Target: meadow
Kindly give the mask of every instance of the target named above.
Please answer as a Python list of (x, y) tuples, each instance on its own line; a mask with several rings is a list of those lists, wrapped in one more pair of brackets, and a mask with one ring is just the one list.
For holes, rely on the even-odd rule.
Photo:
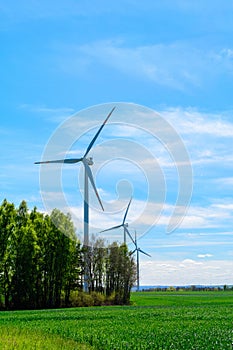
[(116, 350), (120, 349), (163, 350), (169, 349), (184, 350), (190, 349), (201, 350), (225, 350), (232, 349), (233, 333), (233, 292), (216, 291), (212, 292), (147, 292), (131, 293), (132, 306), (124, 306), (92, 307), (81, 308), (26, 311), (5, 311), (0, 313), (0, 349), (67, 349), (79, 349)]

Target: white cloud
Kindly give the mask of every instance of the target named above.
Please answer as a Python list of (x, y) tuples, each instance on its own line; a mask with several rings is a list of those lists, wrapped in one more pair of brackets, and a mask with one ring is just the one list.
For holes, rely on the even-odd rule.
[(197, 257), (200, 258), (208, 258), (214, 256), (211, 254), (205, 253), (207, 254), (198, 254)]
[[(226, 120), (224, 115), (218, 114), (207, 114), (191, 108), (186, 109), (180, 108), (168, 108), (170, 109), (158, 111), (160, 114), (169, 121), (170, 121), (176, 130), (181, 134), (185, 134), (192, 135), (192, 134), (199, 135), (208, 135), (212, 137), (233, 137), (233, 123)], [(199, 151), (202, 148), (198, 147)]]
[(213, 204), (212, 207), (222, 209), (225, 211), (233, 211), (233, 204)]
[(140, 268), (140, 273), (141, 277), (140, 282), (141, 285), (169, 285), (167, 286), (176, 285), (216, 285), (233, 284), (232, 270), (233, 268), (233, 262), (224, 260), (204, 260), (200, 262), (190, 259), (186, 259), (182, 261), (173, 260), (157, 261), (155, 260), (141, 261)]
[(220, 51), (220, 55), (223, 57), (230, 58), (228, 59), (233, 59), (233, 50), (228, 48), (227, 49), (223, 49)]
[(185, 266), (188, 265), (202, 265), (202, 263), (195, 261), (191, 259), (185, 259), (180, 263)]
[[(231, 220), (232, 216), (232, 204), (212, 204), (208, 207), (204, 206), (203, 207), (199, 206), (190, 205), (186, 213), (184, 207), (182, 211), (181, 209), (183, 219), (180, 225), (180, 229), (184, 229), (191, 228), (189, 229), (215, 228), (219, 228), (224, 226), (227, 222), (227, 220)], [(158, 221), (158, 225), (167, 225), (172, 213), (174, 207), (171, 205), (166, 205), (165, 209), (160, 217)]]

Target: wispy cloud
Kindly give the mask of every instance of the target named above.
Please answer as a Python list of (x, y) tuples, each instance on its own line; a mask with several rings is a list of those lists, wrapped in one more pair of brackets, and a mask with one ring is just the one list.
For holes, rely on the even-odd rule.
[(21, 104), (19, 107), (19, 108), (28, 110), (32, 112), (39, 113), (71, 113), (75, 111), (71, 108), (53, 108), (45, 106), (32, 105), (28, 104)]
[[(184, 214), (175, 219), (182, 222), (177, 230), (195, 230), (202, 233), (202, 230), (217, 230), (216, 235), (229, 235), (230, 230), (223, 233), (219, 232), (225, 227), (226, 230), (231, 228), (232, 216), (232, 206), (220, 205), (211, 205), (208, 207), (196, 207), (191, 205), (185, 214), (185, 209), (179, 211)], [(164, 203), (149, 202), (145, 200), (140, 200), (134, 197), (126, 220), (129, 224), (130, 230), (138, 230), (140, 236), (155, 228), (160, 229), (165, 232), (175, 206)], [(104, 201), (103, 198), (113, 198), (111, 194), (101, 189), (97, 189), (101, 195), (105, 211), (101, 211), (94, 195), (91, 190), (90, 212), (91, 222), (90, 222), (93, 232), (98, 232), (107, 228), (117, 225), (121, 223), (129, 200), (129, 195), (125, 198), (121, 197), (110, 201)], [(70, 204), (69, 208), (66, 203), (66, 210), (70, 210), (80, 221), (79, 226), (82, 227), (82, 220), (79, 215), (82, 214), (82, 208), (73, 206), (75, 196), (69, 195)], [(58, 207), (59, 202), (62, 198), (51, 195), (51, 200), (54, 206)], [(196, 245), (192, 240), (190, 244), (190, 238), (187, 241), (177, 242), (180, 246)], [(196, 236), (196, 244), (200, 245), (200, 236)], [(206, 243), (202, 240), (201, 245), (206, 245), (211, 244), (209, 239)], [(48, 203), (50, 200), (50, 196), (48, 193)], [(220, 244), (220, 238), (217, 243)], [(222, 244), (225, 244), (225, 239)], [(214, 244), (217, 242), (211, 242)]]
[(220, 138), (225, 137), (229, 138), (233, 137), (233, 123), (226, 120), (225, 116), (221, 114), (209, 114), (195, 110), (195, 109), (170, 108), (170, 109), (164, 111), (160, 111), (161, 114), (174, 125), (175, 128), (178, 129), (181, 134), (185, 134), (192, 135), (190, 134), (201, 135), (208, 135), (212, 137), (216, 137)]
[(233, 177), (222, 177), (214, 180), (215, 184), (217, 184), (221, 186), (225, 186), (223, 187), (228, 186), (226, 187), (230, 186), (233, 186)]
[(71, 116), (75, 112), (73, 108), (65, 107), (54, 108), (46, 106), (41, 105), (37, 105), (27, 104), (25, 102), (25, 104), (21, 104), (18, 108), (28, 112), (33, 113), (40, 116), (40, 117), (44, 116), (50, 121), (57, 123), (64, 121), (67, 118)]
[[(72, 50), (75, 54), (73, 62), (73, 68), (75, 68), (75, 57), (82, 55), (88, 60), (90, 65), (95, 61), (112, 67), (128, 75), (145, 80), (149, 80), (158, 84), (172, 87), (176, 89), (183, 90), (190, 85), (199, 86), (201, 83), (201, 76), (196, 73), (201, 70), (201, 66), (204, 66), (205, 56), (200, 52), (191, 48), (178, 43), (167, 45), (158, 45), (131, 47), (127, 47), (123, 40), (110, 40), (106, 41), (99, 41), (87, 44), (77, 47), (74, 46)], [(190, 70), (190, 62), (194, 66)]]
[[(176, 41), (165, 44), (155, 43), (150, 45), (132, 46), (123, 38), (114, 38), (107, 40), (100, 40), (80, 45), (61, 45), (60, 50), (67, 53), (63, 55), (61, 54), (59, 61), (62, 68), (80, 74), (80, 65), (87, 75), (90, 68), (97, 64), (105, 65), (137, 80), (148, 81), (163, 86), (182, 91), (189, 94), (192, 91), (201, 90), (205, 87), (210, 85), (211, 80), (215, 80), (222, 79), (222, 74), (226, 73), (231, 74), (233, 65), (232, 59), (230, 53), (230, 49), (216, 48), (216, 53), (201, 44), (201, 42)], [(68, 51), (70, 56), (66, 56)], [(64, 59), (62, 64), (61, 57)]]

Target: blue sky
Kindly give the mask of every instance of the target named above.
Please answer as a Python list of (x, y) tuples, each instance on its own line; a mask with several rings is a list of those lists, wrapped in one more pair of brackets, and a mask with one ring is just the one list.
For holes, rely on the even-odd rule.
[[(233, 212), (233, 158), (232, 154), (233, 136), (233, 26), (232, 22), (233, 6), (231, 1), (170, 1), (156, 2), (152, 1), (121, 0), (110, 4), (106, 1), (55, 1), (0, 1), (1, 81), (1, 110), (0, 139), (1, 150), (0, 177), (1, 199), (6, 198), (18, 205), (22, 199), (26, 199), (30, 208), (35, 205), (41, 210), (46, 211), (43, 201), (43, 189), (39, 180), (41, 169), (32, 163), (43, 158), (44, 149), (53, 134), (63, 129), (70, 116), (76, 116), (78, 133), (73, 132), (73, 145), (62, 144), (65, 138), (59, 143), (57, 155), (81, 155), (93, 134), (112, 106), (121, 102), (144, 106), (146, 111), (155, 110), (177, 132), (188, 152), (193, 172), (193, 190), (190, 205), (182, 224), (171, 234), (166, 233), (168, 222), (176, 203), (179, 181), (175, 164), (165, 145), (157, 140), (158, 132), (145, 114), (135, 113), (133, 117), (126, 118), (121, 104), (111, 117), (92, 152), (95, 163), (92, 170), (96, 175), (97, 186), (106, 208), (106, 214), (101, 213), (92, 195), (91, 221), (93, 233), (120, 222), (128, 200), (133, 190), (133, 200), (129, 212), (128, 221), (132, 231), (138, 230), (140, 248), (151, 254), (152, 258), (141, 256), (141, 284), (233, 284), (232, 216)], [(75, 216), (82, 215), (82, 167), (71, 169), (64, 168), (62, 172), (62, 184), (69, 208)], [(53, 183), (47, 190), (46, 199), (59, 200), (59, 192), (55, 198)], [(82, 235), (82, 224), (76, 221), (78, 233)], [(115, 239), (122, 237), (121, 232), (116, 232)], [(97, 105), (84, 113), (79, 111)], [(144, 124), (145, 130), (139, 128), (140, 123)], [(54, 170), (41, 170), (48, 174)]]

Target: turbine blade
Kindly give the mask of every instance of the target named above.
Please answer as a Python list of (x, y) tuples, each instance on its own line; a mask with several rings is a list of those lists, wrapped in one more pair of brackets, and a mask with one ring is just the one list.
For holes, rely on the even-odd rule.
[(132, 200), (132, 196), (129, 202), (124, 216), (123, 221), (123, 225), (124, 225), (127, 215), (129, 208)]
[(78, 158), (76, 159), (66, 159), (58, 160), (46, 161), (36, 162), (33, 164), (42, 164), (57, 163), (67, 163), (71, 164), (76, 163), (82, 161), (82, 158)]
[(124, 228), (131, 240), (134, 244), (136, 246), (135, 242), (132, 237), (127, 227), (125, 225)]
[(113, 107), (113, 108), (110, 112), (107, 117), (104, 121), (103, 123), (97, 132), (87, 148), (86, 153), (85, 151), (84, 158), (85, 158), (91, 149), (92, 147), (99, 135), (104, 126), (107, 122), (111, 115), (115, 109), (117, 107)]
[(113, 227), (100, 231), (101, 233), (104, 232), (116, 229), (122, 227), (122, 225), (118, 225)]
[(129, 253), (130, 256), (134, 254), (136, 251), (136, 249), (135, 249)]
[(83, 165), (84, 163), (85, 170), (90, 181), (94, 190), (101, 207), (104, 212), (104, 209), (100, 198), (94, 182), (94, 180), (90, 167), (87, 163), (86, 159), (84, 159), (86, 158), (82, 159)]
[(138, 247), (138, 251), (144, 254), (144, 255), (148, 255), (146, 256), (151, 257), (151, 255), (150, 255), (139, 248)]
[(64, 162), (65, 163), (71, 164), (76, 163), (82, 161), (82, 158), (75, 158), (77, 159), (74, 158), (72, 159), (65, 159)]
[(135, 229), (135, 241), (134, 243), (137, 251), (138, 248), (137, 241), (137, 234)]

